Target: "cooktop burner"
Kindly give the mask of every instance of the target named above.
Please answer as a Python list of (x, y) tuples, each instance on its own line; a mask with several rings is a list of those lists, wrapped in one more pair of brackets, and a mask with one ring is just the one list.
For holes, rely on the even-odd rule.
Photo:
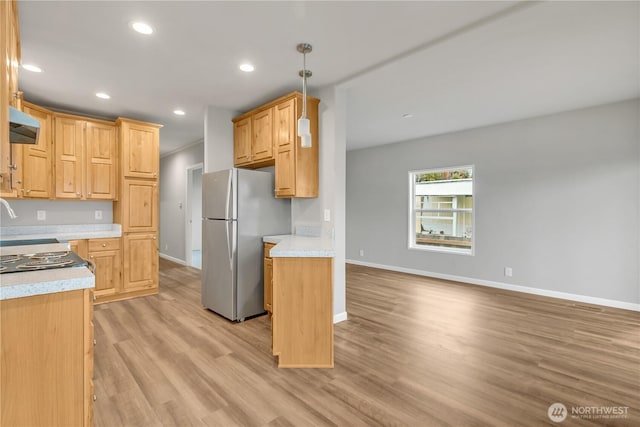
[(0, 257), (0, 274), (5, 273), (19, 272), (40, 270), (67, 267), (87, 267), (87, 262), (73, 252), (64, 251), (62, 252), (53, 252), (18, 255), (10, 255)]

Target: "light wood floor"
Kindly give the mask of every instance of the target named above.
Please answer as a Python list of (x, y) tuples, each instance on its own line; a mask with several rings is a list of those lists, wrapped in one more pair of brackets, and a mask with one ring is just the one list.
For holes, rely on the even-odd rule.
[[(631, 312), (462, 284), (363, 267), (347, 265), (347, 310), (350, 319), (335, 326), (335, 369), (279, 370), (270, 352), (270, 330), (266, 315), (236, 325), (200, 307), (200, 271), (161, 260), (160, 295), (95, 306), (95, 333), (97, 341), (95, 352), (95, 426), (307, 426), (322, 425), (357, 426), (389, 425), (434, 426), (640, 425), (640, 314)], [(547, 416), (548, 406), (556, 401), (571, 406), (629, 406), (627, 418), (586, 420), (569, 418), (561, 424), (553, 424)]]

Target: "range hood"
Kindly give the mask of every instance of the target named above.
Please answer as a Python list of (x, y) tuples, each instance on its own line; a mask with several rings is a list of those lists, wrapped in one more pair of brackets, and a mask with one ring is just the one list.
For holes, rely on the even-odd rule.
[(12, 107), (9, 107), (10, 143), (27, 144), (37, 144), (40, 128), (40, 122), (31, 116)]

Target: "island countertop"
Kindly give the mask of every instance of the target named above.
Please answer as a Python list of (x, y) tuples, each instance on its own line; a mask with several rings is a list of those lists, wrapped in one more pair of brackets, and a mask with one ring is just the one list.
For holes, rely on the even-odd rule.
[[(80, 267), (65, 267), (59, 268), (33, 271), (15, 272), (0, 274), (0, 301), (19, 298), (89, 288), (93, 288), (95, 284), (95, 276), (88, 268)], [(31, 253), (30, 251), (37, 247), (40, 251), (59, 251), (63, 243), (7, 247), (1, 248), (2, 255)]]
[(274, 235), (272, 236), (263, 236), (263, 242), (275, 244), (270, 253), (271, 257), (275, 258), (280, 257), (307, 257), (330, 258), (335, 257), (334, 240), (326, 237), (313, 237), (297, 235)]

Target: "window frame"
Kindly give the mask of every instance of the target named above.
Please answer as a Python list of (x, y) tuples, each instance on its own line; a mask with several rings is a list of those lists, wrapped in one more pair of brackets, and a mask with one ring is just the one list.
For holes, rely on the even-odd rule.
[[(476, 228), (475, 223), (475, 200), (476, 196), (475, 191), (475, 174), (476, 170), (475, 165), (459, 165), (461, 166), (443, 167), (408, 171), (409, 189), (409, 197), (408, 216), (409, 220), (408, 233), (408, 250), (414, 250), (472, 256), (475, 255)], [(472, 173), (471, 184), (472, 191), (471, 212), (472, 235), (470, 248), (446, 247), (426, 244), (420, 245), (416, 243), (416, 213), (419, 211), (425, 211), (425, 209), (419, 209), (415, 206), (416, 200), (416, 187), (415, 179), (416, 175), (441, 172), (462, 169), (471, 169)], [(440, 210), (434, 209), (427, 209), (428, 211), (437, 212), (467, 212), (467, 209), (444, 209)]]

